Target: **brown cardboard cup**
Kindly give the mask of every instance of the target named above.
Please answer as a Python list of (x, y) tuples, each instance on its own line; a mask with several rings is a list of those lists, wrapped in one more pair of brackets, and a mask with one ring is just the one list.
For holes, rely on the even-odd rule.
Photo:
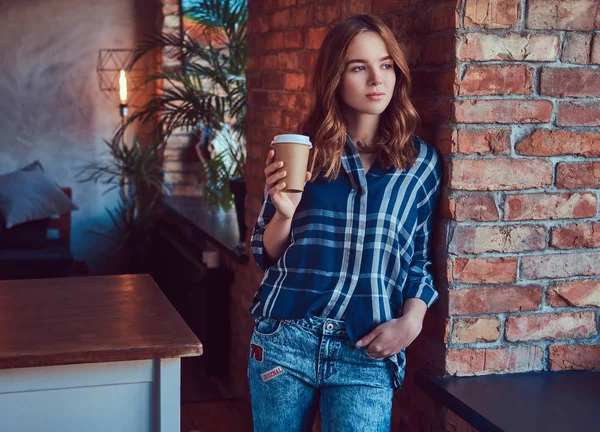
[(286, 176), (283, 181), (287, 184), (283, 191), (288, 192), (303, 192), (308, 164), (309, 154), (312, 147), (309, 137), (297, 134), (276, 135), (271, 145), (275, 152), (274, 162), (283, 161), (283, 165), (282, 169), (286, 171)]

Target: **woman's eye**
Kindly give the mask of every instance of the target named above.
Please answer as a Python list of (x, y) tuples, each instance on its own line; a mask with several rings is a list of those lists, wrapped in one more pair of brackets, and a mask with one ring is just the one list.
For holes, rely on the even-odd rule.
[[(365, 70), (365, 67), (363, 66), (357, 66), (353, 68), (352, 67), (351, 71), (360, 71)], [(389, 63), (388, 63), (381, 66), (385, 69), (389, 69), (393, 68), (393, 65)]]

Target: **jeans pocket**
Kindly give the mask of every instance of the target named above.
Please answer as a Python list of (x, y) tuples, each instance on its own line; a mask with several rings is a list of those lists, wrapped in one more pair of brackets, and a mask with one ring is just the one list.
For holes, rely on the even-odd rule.
[(376, 361), (381, 362), (386, 360), (388, 358), (386, 357), (380, 358), (376, 358), (372, 357), (368, 354), (366, 350), (360, 350), (363, 355), (369, 360), (372, 361)]
[(256, 320), (254, 331), (255, 334), (260, 337), (274, 337), (281, 331), (282, 325), (282, 321), (266, 317), (261, 317)]

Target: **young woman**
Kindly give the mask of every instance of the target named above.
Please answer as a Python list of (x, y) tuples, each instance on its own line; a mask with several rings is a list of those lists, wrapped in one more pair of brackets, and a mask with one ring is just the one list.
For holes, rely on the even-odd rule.
[(251, 246), (256, 262), (265, 274), (250, 311), (256, 322), (251, 341), (248, 372), (255, 432), (310, 431), (317, 408), (323, 431), (389, 431), (393, 391), (401, 388), (405, 365), (404, 350), (420, 333), (425, 312), (438, 296), (429, 271), (428, 249), (433, 215), (440, 183), (440, 162), (434, 149), (415, 135), (419, 117), (408, 98), (411, 83), (407, 62), (391, 30), (373, 15), (357, 15), (336, 25), (325, 38), (319, 53), (314, 75), (315, 105), (299, 132), (311, 138), (312, 146), (304, 193), (284, 193), (286, 174), (270, 150), (266, 162), (265, 200), (253, 232)]

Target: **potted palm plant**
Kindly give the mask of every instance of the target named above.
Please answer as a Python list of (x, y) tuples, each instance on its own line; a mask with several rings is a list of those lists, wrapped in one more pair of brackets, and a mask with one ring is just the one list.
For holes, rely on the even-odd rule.
[[(182, 67), (176, 69), (164, 67), (150, 76), (148, 80), (156, 80), (163, 84), (163, 91), (131, 115), (121, 130), (121, 134), (129, 126), (138, 121), (156, 124), (166, 140), (174, 131), (187, 130), (192, 134), (201, 131), (204, 138), (198, 141), (209, 143), (210, 149), (201, 159), (203, 167), (202, 178), (205, 202), (211, 207), (229, 209), (233, 202), (231, 191), (245, 193), (244, 170), (246, 155), (245, 135), (246, 129), (246, 25), (248, 16), (246, 0), (184, 0), (183, 15), (189, 28), (180, 33), (157, 33), (149, 35), (138, 45), (132, 61), (132, 66), (144, 56), (157, 50), (181, 61)], [(237, 210), (243, 210), (243, 198), (238, 197), (235, 201)], [(245, 238), (245, 226), (240, 226), (240, 239)], [(238, 214), (238, 222), (244, 224), (243, 215)]]
[(123, 251), (125, 255), (126, 273), (146, 271), (146, 256), (151, 240), (151, 230), (153, 222), (153, 210), (159, 195), (170, 192), (165, 184), (160, 155), (164, 145), (162, 142), (143, 146), (136, 139), (131, 145), (127, 145), (120, 136), (116, 135), (110, 140), (105, 140), (109, 157), (97, 162), (84, 166), (78, 175), (80, 183), (91, 181), (108, 185), (105, 194), (115, 189), (119, 189), (119, 201), (115, 209), (107, 209), (112, 225), (100, 231), (92, 229), (92, 233), (109, 239), (112, 243), (112, 254)]

